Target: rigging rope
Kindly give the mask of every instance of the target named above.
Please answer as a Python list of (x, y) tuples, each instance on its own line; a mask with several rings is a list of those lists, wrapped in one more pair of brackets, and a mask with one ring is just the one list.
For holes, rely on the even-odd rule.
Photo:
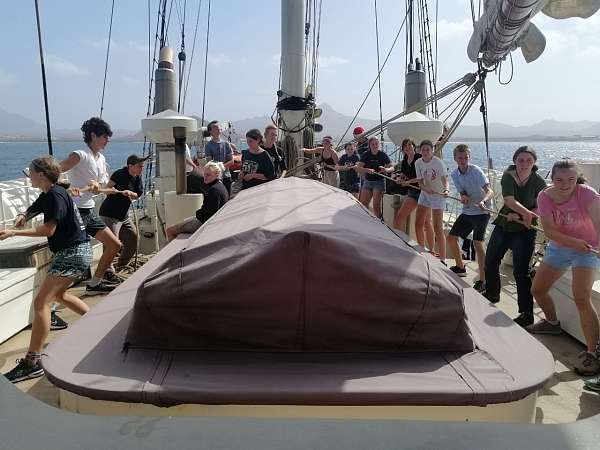
[(201, 9), (202, 4), (202, 0), (200, 0), (198, 6), (195, 25), (191, 56), (190, 57), (190, 62), (188, 71), (187, 78), (185, 85), (183, 97), (182, 110), (186, 109), (185, 108), (185, 104), (189, 82), (191, 77), (191, 72), (193, 65), (193, 60), (194, 58), (196, 41), (198, 28)]
[(176, 4), (176, 8), (178, 16), (180, 20), (181, 30), (181, 42), (180, 51), (178, 54), (179, 67), (178, 88), (178, 112), (183, 113), (182, 106), (182, 100), (183, 86), (185, 75), (186, 58), (185, 47), (185, 29), (186, 7), (187, 0), (184, 0), (183, 11), (180, 15), (179, 8), (179, 3)]
[(207, 28), (206, 37), (205, 61), (204, 70), (203, 92), (202, 107), (201, 122), (200, 126), (204, 125), (205, 110), (206, 96), (207, 70), (207, 66), (209, 45), (210, 27), (211, 4), (211, 0), (208, 0)]
[[(380, 69), (380, 55), (379, 42), (378, 21), (378, 17), (377, 0), (374, 0), (375, 27), (376, 39), (377, 61), (377, 69), (379, 75)], [(381, 81), (381, 77), (379, 76), (377, 77), (378, 83), (379, 105), (380, 125), (383, 125), (382, 106)], [(380, 137), (383, 143), (384, 135), (382, 130)]]
[(105, 63), (104, 75), (102, 91), (101, 97), (100, 114), (100, 118), (102, 118), (103, 111), (104, 107), (104, 103), (106, 83), (109, 59), (112, 28), (113, 21), (114, 9), (115, 0), (112, 0), (109, 28), (107, 47)]
[[(373, 82), (370, 88), (361, 104), (337, 144), (335, 148), (340, 147), (340, 144), (354, 123), (359, 114), (367, 100), (379, 78), (394, 48), (398, 38), (406, 22), (409, 12), (408, 8), (398, 31), (383, 63), (378, 73), (376, 78)], [(384, 123), (380, 125), (383, 127)]]

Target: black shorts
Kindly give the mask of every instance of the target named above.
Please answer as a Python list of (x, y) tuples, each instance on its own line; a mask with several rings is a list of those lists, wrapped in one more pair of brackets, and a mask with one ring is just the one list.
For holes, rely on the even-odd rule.
[(468, 215), (464, 214), (460, 214), (454, 223), (449, 233), (450, 235), (459, 237), (466, 239), (473, 230), (473, 241), (484, 241), (486, 229), (490, 218), (489, 214)]
[(106, 228), (106, 225), (100, 218), (96, 213), (94, 209), (88, 208), (78, 208), (80, 215), (85, 226), (86, 233), (93, 237), (100, 231)]
[(420, 195), (420, 191), (418, 190), (408, 189), (407, 191), (407, 195), (408, 197), (413, 199), (417, 202), (418, 202)]

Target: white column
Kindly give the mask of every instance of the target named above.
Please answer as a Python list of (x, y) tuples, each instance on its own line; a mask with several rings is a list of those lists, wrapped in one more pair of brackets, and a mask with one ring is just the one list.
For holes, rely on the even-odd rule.
[[(305, 84), (304, 75), (305, 64), (304, 41), (305, 0), (281, 0), (281, 21), (282, 87), (283, 95), (281, 99), (291, 96), (304, 97)], [(305, 111), (291, 111), (283, 110), (281, 114), (285, 124), (289, 128), (302, 128)], [(299, 148), (303, 148), (302, 132), (297, 132), (291, 134)]]

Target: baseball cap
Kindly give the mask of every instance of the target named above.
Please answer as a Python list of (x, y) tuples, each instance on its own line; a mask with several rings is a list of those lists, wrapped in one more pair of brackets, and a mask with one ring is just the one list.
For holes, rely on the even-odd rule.
[(364, 133), (364, 128), (363, 128), (359, 126), (353, 130), (353, 135), (359, 135)]
[(145, 161), (150, 157), (148, 156), (143, 158), (138, 156), (138, 155), (133, 154), (127, 157), (127, 165), (134, 165)]

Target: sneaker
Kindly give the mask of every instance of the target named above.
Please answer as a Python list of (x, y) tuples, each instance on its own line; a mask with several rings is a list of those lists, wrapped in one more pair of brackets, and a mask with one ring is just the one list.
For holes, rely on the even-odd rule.
[(4, 374), (7, 379), (13, 383), (15, 383), (29, 379), (40, 377), (44, 375), (44, 370), (42, 366), (40, 361), (33, 363), (29, 360), (25, 358), (16, 360), (17, 366), (10, 371)]
[(534, 317), (532, 313), (531, 313), (524, 312), (519, 314), (519, 316), (512, 320), (516, 323), (516, 324), (524, 328), (529, 326), (533, 324), (534, 322)]
[(489, 302), (495, 304), (499, 302), (500, 300), (500, 296), (498, 295), (493, 295), (487, 292), (486, 292), (483, 294), (486, 299), (488, 299)]
[(600, 392), (600, 377), (596, 377), (586, 380), (584, 380), (584, 387), (589, 390), (596, 392)]
[(481, 281), (482, 280), (478, 280), (474, 283), (473, 287), (475, 290), (481, 293), (485, 292), (486, 289), (485, 282)]
[(457, 266), (453, 266), (449, 268), (453, 273), (460, 277), (465, 277), (467, 276), (467, 272), (465, 267), (461, 268)]
[(55, 311), (51, 311), (51, 313), (50, 330), (54, 330), (53, 331), (66, 329), (68, 327), (68, 323), (58, 316), (56, 312)]
[(109, 284), (103, 281), (101, 281), (101, 282), (94, 286), (92, 286), (88, 284), (86, 287), (86, 294), (105, 294), (113, 291), (116, 287), (117, 286), (113, 284)]
[(585, 351), (580, 353), (577, 357), (577, 362), (573, 370), (578, 374), (584, 376), (591, 376), (596, 375), (600, 373), (600, 362), (595, 354), (590, 352)]
[(113, 284), (116, 285), (120, 284), (123, 280), (116, 273), (110, 271), (106, 272), (102, 280), (109, 284)]
[(562, 330), (559, 323), (555, 325), (544, 319), (542, 319), (534, 324), (526, 327), (527, 331), (533, 334), (539, 334), (558, 335), (562, 334)]

